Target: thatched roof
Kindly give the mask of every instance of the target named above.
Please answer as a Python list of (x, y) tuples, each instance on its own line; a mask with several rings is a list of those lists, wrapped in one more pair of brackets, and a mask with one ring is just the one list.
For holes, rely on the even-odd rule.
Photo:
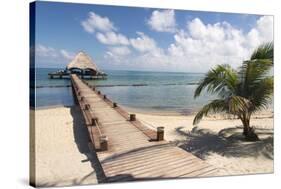
[(99, 70), (96, 65), (93, 61), (90, 56), (89, 57), (86, 53), (82, 52), (79, 52), (74, 58), (67, 66), (67, 69), (71, 69), (76, 68), (83, 70), (88, 69), (95, 70), (93, 71), (99, 72)]

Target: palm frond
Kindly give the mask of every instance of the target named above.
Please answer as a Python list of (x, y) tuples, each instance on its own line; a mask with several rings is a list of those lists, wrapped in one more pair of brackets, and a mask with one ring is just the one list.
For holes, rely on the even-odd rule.
[(265, 43), (259, 46), (252, 54), (250, 60), (265, 59), (269, 59), (273, 60), (273, 51), (274, 49), (273, 42), (268, 42), (270, 43)]
[(196, 89), (194, 94), (194, 98), (198, 97), (205, 88), (207, 89), (207, 92), (214, 94), (218, 94), (223, 97), (229, 95), (235, 91), (236, 83), (237, 85), (238, 77), (236, 71), (233, 69), (228, 65), (218, 65), (213, 69), (208, 72), (205, 76), (199, 83), (198, 87)]
[(244, 112), (248, 112), (250, 108), (252, 105), (251, 101), (243, 97), (239, 96), (233, 96), (228, 99), (228, 103), (229, 111), (231, 114), (238, 115)]
[(251, 111), (258, 111), (267, 107), (269, 103), (272, 99), (273, 89), (274, 84), (273, 83), (273, 76), (269, 76), (261, 80), (256, 87), (252, 92), (252, 95), (249, 97), (253, 104)]
[(195, 125), (199, 123), (203, 117), (203, 116), (207, 116), (210, 112), (211, 113), (228, 112), (228, 107), (226, 101), (222, 99), (218, 99), (211, 101), (211, 102), (203, 107), (196, 115), (193, 121), (193, 125)]
[(271, 60), (269, 59), (258, 59), (254, 60), (244, 61), (238, 72), (240, 83), (238, 89), (238, 95), (246, 97), (251, 95), (253, 91), (257, 86), (261, 80), (268, 76), (273, 65)]

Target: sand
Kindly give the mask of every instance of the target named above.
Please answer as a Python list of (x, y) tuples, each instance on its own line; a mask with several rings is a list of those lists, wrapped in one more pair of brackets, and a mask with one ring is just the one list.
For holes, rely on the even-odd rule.
[[(273, 173), (273, 114), (272, 110), (268, 110), (253, 116), (251, 124), (255, 126), (261, 140), (257, 142), (247, 142), (243, 140), (241, 124), (239, 120), (235, 119), (227, 119), (221, 116), (216, 115), (203, 119), (197, 127), (192, 126), (192, 122), (194, 115), (177, 115), (149, 114), (142, 112), (135, 112), (138, 118), (146, 124), (165, 127), (165, 139), (177, 143), (178, 146), (193, 154), (219, 169), (218, 176), (225, 175), (253, 174), (260, 173)], [(74, 107), (58, 107), (48, 109), (36, 110), (36, 148), (36, 177), (37, 185), (42, 186), (62, 186), (82, 184), (96, 184), (101, 177), (98, 170), (97, 160), (94, 154), (88, 150), (88, 137), (86, 128), (81, 127), (82, 123), (82, 118), (79, 109)]]
[(179, 115), (152, 115), (136, 112), (138, 118), (146, 124), (165, 127), (165, 139), (169, 141), (176, 142), (182, 148), (192, 153), (198, 157), (215, 166), (219, 169), (218, 176), (227, 175), (253, 174), (262, 173), (273, 173), (273, 113), (271, 109), (252, 116), (251, 125), (255, 127), (261, 141), (255, 142), (247, 142), (242, 135), (242, 125), (239, 119), (228, 119), (218, 115), (211, 116), (203, 119), (195, 128), (192, 124), (194, 115), (185, 116)]
[(36, 155), (36, 184), (39, 186), (63, 186), (83, 184), (96, 184), (98, 181), (94, 167), (96, 160), (93, 154), (88, 150), (88, 135), (86, 127), (82, 127), (82, 118), (78, 108), (74, 108), (61, 107), (57, 108), (53, 108), (40, 110), (36, 110), (36, 127), (35, 131), (36, 135), (36, 145), (35, 149)]

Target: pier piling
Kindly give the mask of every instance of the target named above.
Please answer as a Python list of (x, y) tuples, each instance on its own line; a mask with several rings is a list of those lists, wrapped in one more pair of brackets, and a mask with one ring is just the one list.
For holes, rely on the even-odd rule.
[(164, 140), (164, 127), (157, 127), (157, 141), (161, 141)]
[(130, 121), (136, 121), (136, 115), (134, 114), (130, 114)]

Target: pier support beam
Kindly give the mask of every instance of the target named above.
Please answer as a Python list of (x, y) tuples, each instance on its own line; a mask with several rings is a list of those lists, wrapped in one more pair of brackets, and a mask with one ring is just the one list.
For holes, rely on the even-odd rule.
[(157, 141), (163, 141), (164, 139), (164, 127), (157, 127)]

